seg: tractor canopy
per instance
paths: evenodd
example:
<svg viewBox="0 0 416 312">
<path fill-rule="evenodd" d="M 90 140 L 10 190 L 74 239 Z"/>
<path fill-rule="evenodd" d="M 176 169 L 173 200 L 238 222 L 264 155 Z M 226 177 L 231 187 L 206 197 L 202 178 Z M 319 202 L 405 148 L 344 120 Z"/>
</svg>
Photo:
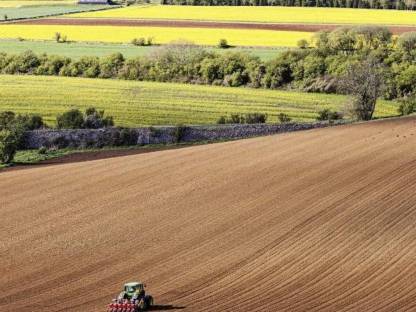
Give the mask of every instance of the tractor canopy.
<svg viewBox="0 0 416 312">
<path fill-rule="evenodd" d="M 124 286 L 124 291 L 130 296 L 132 296 L 134 293 L 143 291 L 144 289 L 144 284 L 140 282 L 129 282 L 131 283 L 126 283 Z"/>
</svg>

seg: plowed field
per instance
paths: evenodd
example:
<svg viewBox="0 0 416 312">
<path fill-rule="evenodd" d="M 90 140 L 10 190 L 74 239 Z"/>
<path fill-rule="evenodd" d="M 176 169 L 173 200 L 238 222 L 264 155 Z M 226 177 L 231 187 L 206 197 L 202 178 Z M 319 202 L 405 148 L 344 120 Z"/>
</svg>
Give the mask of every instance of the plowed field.
<svg viewBox="0 0 416 312">
<path fill-rule="evenodd" d="M 26 311 L 105 311 L 105 305 L 127 280 L 144 280 L 159 306 L 157 310 L 213 311 L 416 311 L 416 118 L 407 118 L 294 133 L 79 163 L 66 164 L 0 173 L 0 310 L 5 312 Z"/>
</svg>

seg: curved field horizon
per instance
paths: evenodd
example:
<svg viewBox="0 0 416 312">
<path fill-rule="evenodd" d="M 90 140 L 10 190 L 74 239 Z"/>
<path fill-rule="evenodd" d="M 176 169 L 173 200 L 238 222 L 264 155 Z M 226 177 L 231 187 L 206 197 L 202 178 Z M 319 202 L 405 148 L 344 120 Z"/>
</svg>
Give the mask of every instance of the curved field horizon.
<svg viewBox="0 0 416 312">
<path fill-rule="evenodd" d="M 123 283 L 134 280 L 145 281 L 160 310 L 203 311 L 412 311 L 416 310 L 415 265 L 416 249 L 416 194 L 413 189 L 416 182 L 416 117 L 410 117 L 300 132 L 94 161 L 35 168 L 0 173 L 1 204 L 0 235 L 0 310 L 5 312 L 26 311 L 105 311 L 106 305 L 120 290 Z"/>
</svg>

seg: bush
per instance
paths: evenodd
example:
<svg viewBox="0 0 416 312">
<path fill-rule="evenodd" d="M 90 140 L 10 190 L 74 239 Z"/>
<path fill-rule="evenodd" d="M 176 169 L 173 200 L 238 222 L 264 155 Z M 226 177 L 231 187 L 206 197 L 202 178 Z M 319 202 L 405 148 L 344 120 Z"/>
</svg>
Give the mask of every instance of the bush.
<svg viewBox="0 0 416 312">
<path fill-rule="evenodd" d="M 279 113 L 278 115 L 278 119 L 280 123 L 287 123 L 291 121 L 291 119 L 287 114 L 283 113 Z"/>
<path fill-rule="evenodd" d="M 230 48 L 230 45 L 229 45 L 227 40 L 225 39 L 220 39 L 217 46 L 218 48 L 225 49 Z"/>
<path fill-rule="evenodd" d="M 185 132 L 187 128 L 185 125 L 177 125 L 173 130 L 173 134 L 172 132 L 174 139 L 175 143 L 177 143 L 181 142 L 184 136 Z"/>
<path fill-rule="evenodd" d="M 0 130 L 0 162 L 6 164 L 12 162 L 18 148 L 20 142 L 20 138 L 18 133 L 12 130 L 8 129 L 2 129 L 4 130 Z"/>
<path fill-rule="evenodd" d="M 268 117 L 267 114 L 259 113 L 249 113 L 247 114 L 232 114 L 228 117 L 224 116 L 222 116 L 217 120 L 217 124 L 247 124 L 264 123 L 266 122 Z"/>
<path fill-rule="evenodd" d="M 400 114 L 401 115 L 408 115 L 414 113 L 412 112 L 416 112 L 416 97 L 414 96 L 409 96 L 411 97 L 406 97 L 399 100 L 399 104 L 398 111 Z"/>
<path fill-rule="evenodd" d="M 38 154 L 43 155 L 47 154 L 48 150 L 45 146 L 43 146 L 38 149 Z"/>
<path fill-rule="evenodd" d="M 77 109 L 72 109 L 62 114 L 57 116 L 57 127 L 61 129 L 79 129 L 83 128 L 92 129 L 97 129 L 101 128 L 114 126 L 114 121 L 112 116 L 104 116 L 104 110 L 98 111 L 95 107 L 91 107 L 86 109 L 85 116 L 81 111 Z"/>
<path fill-rule="evenodd" d="M 307 49 L 309 47 L 309 43 L 306 39 L 302 39 L 297 42 L 297 46 L 301 49 Z"/>
<path fill-rule="evenodd" d="M 61 129 L 78 129 L 83 127 L 84 123 L 84 117 L 81 111 L 77 109 L 72 109 L 62 114 L 57 116 L 56 121 L 57 127 Z"/>
<path fill-rule="evenodd" d="M 141 38 L 143 37 L 139 38 L 134 38 L 131 42 L 133 45 L 138 46 L 146 46 L 146 42 L 145 38 Z"/>
<path fill-rule="evenodd" d="M 56 32 L 54 36 L 55 41 L 58 43 L 60 42 L 61 38 L 61 33 L 60 32 Z"/>
<path fill-rule="evenodd" d="M 266 123 L 268 117 L 267 114 L 261 113 L 248 113 L 250 114 L 246 114 L 244 120 L 245 118 L 245 123 L 250 124 L 262 123 Z"/>
<path fill-rule="evenodd" d="M 329 121 L 338 120 L 343 118 L 343 116 L 341 113 L 334 111 L 329 110 L 331 109 L 324 109 L 318 112 L 318 116 L 316 119 L 316 120 L 321 121 Z"/>
<path fill-rule="evenodd" d="M 114 124 L 113 117 L 111 116 L 104 117 L 104 110 L 98 111 L 93 107 L 91 107 L 86 110 L 85 115 L 84 121 L 82 126 L 83 128 L 92 129 L 97 129 L 107 127 L 114 126 Z"/>
<path fill-rule="evenodd" d="M 25 130 L 34 130 L 39 129 L 45 127 L 42 116 L 35 114 L 31 115 L 18 115 L 16 118 L 16 122 L 21 123 Z"/>
<path fill-rule="evenodd" d="M 16 116 L 14 112 L 8 111 L 3 111 L 5 112 L 0 112 L 0 130 L 7 129 L 14 121 Z"/>
<path fill-rule="evenodd" d="M 7 129 L 16 125 L 19 125 L 24 131 L 29 130 L 33 130 L 41 128 L 45 126 L 42 117 L 38 115 L 34 114 L 28 115 L 29 114 L 23 115 L 17 115 L 13 112 L 10 111 L 0 112 L 0 130 Z"/>
</svg>

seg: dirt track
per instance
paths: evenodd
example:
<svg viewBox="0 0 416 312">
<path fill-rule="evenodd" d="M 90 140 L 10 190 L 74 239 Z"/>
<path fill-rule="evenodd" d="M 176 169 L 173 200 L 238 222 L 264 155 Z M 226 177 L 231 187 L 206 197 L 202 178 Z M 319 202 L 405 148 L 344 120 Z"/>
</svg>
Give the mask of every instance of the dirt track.
<svg viewBox="0 0 416 312">
<path fill-rule="evenodd" d="M 416 311 L 416 140 L 416 118 L 403 119 L 345 126 L 116 158 L 8 172 L 0 175 L 0 311 L 105 311 L 105 305 L 125 281 L 143 279 L 163 311 L 174 307 L 190 311 Z"/>
<path fill-rule="evenodd" d="M 323 30 L 332 30 L 343 25 L 325 24 L 278 24 L 256 23 L 230 22 L 189 21 L 185 20 L 150 20 L 128 19 L 115 19 L 101 18 L 97 19 L 91 18 L 45 18 L 43 19 L 32 19 L 13 22 L 19 24 L 48 25 L 72 25 L 95 26 L 142 26 L 165 27 L 179 27 L 202 28 L 215 28 L 238 29 L 251 29 L 274 30 L 296 31 L 315 32 Z M 399 34 L 411 31 L 416 31 L 416 27 L 412 26 L 388 26 L 391 31 L 395 34 Z"/>
</svg>

